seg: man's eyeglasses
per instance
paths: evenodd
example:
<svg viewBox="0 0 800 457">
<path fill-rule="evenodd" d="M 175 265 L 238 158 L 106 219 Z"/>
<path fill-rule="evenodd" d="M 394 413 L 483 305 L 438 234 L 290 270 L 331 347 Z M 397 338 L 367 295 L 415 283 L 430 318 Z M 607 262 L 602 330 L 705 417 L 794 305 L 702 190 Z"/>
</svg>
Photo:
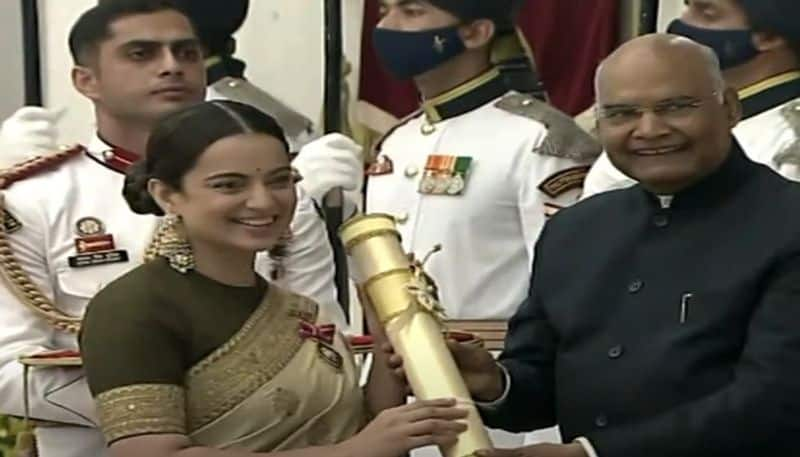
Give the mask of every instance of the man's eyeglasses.
<svg viewBox="0 0 800 457">
<path fill-rule="evenodd" d="M 616 126 L 626 125 L 638 121 L 647 109 L 663 120 L 680 120 L 691 116 L 709 100 L 714 99 L 720 103 L 722 102 L 721 93 L 716 91 L 705 97 L 683 96 L 663 100 L 649 106 L 626 104 L 616 104 L 600 105 L 596 107 L 595 112 L 597 119 Z"/>
</svg>

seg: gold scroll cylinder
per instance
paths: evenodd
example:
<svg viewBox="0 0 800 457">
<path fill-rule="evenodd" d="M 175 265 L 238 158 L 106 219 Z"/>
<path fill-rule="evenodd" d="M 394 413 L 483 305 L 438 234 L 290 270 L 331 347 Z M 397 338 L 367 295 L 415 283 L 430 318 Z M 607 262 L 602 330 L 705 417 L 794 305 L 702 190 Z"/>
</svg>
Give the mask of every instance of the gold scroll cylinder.
<svg viewBox="0 0 800 457">
<path fill-rule="evenodd" d="M 363 287 L 388 335 L 394 349 L 404 358 L 404 367 L 410 386 L 418 399 L 457 398 L 459 406 L 468 410 L 466 421 L 468 428 L 452 447 L 440 449 L 445 457 L 469 457 L 479 450 L 492 448 L 491 441 L 454 360 L 446 345 L 441 326 L 435 317 L 421 306 L 405 287 L 413 278 L 408 257 L 403 251 L 393 217 L 381 214 L 374 214 L 354 217 L 340 228 L 340 235 L 350 260 L 354 279 Z"/>
</svg>

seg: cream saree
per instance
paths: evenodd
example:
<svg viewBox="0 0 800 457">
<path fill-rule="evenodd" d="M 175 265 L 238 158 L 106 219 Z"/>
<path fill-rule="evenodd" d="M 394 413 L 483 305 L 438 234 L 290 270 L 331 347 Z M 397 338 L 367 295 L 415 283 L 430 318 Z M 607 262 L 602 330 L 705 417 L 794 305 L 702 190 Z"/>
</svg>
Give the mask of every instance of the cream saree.
<svg viewBox="0 0 800 457">
<path fill-rule="evenodd" d="M 364 423 L 364 403 L 351 353 L 341 335 L 321 331 L 317 306 L 309 300 L 271 285 L 264 300 L 234 336 L 189 370 L 183 386 L 154 384 L 126 386 L 101 393 L 97 398 L 102 426 L 109 442 L 137 435 L 159 433 L 185 434 L 197 445 L 221 449 L 232 448 L 255 451 L 274 451 L 337 443 L 354 435 Z"/>
</svg>

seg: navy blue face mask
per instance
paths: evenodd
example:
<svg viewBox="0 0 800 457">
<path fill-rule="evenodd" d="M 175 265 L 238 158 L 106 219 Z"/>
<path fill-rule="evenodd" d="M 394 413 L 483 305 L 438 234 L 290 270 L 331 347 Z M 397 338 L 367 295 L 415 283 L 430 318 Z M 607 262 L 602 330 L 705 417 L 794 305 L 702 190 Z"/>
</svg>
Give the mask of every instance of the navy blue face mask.
<svg viewBox="0 0 800 457">
<path fill-rule="evenodd" d="M 759 52 L 752 43 L 753 36 L 751 31 L 747 29 L 719 30 L 696 27 L 688 24 L 680 19 L 676 19 L 668 26 L 667 33 L 683 36 L 712 49 L 719 59 L 721 69 L 728 69 L 745 63 L 755 57 Z"/>
<path fill-rule="evenodd" d="M 441 64 L 462 53 L 466 50 L 465 46 L 458 32 L 458 25 L 448 27 L 418 31 L 402 31 L 383 28 L 375 28 L 373 35 L 374 46 L 379 58 L 388 72 L 397 79 L 403 80 L 412 78 L 435 68 Z"/>
</svg>

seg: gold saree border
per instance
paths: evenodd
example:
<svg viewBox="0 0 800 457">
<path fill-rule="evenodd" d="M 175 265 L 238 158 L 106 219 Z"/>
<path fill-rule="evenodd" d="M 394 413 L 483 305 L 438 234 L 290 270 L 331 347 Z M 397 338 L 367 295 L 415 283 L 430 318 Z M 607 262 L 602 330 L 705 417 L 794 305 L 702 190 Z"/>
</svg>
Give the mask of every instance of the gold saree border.
<svg viewBox="0 0 800 457">
<path fill-rule="evenodd" d="M 189 432 L 193 432 L 220 417 L 244 401 L 277 375 L 289 364 L 306 341 L 299 334 L 298 327 L 301 317 L 308 317 L 312 322 L 316 322 L 318 310 L 316 304 L 309 299 L 283 290 L 270 283 L 265 299 L 237 333 L 228 341 L 190 369 L 184 382 L 189 400 L 186 405 Z"/>
<path fill-rule="evenodd" d="M 112 389 L 97 395 L 96 400 L 101 427 L 108 443 L 124 438 L 138 435 L 155 433 L 162 434 L 169 433 L 186 434 L 185 392 L 182 386 L 164 384 L 138 384 Z"/>
</svg>

